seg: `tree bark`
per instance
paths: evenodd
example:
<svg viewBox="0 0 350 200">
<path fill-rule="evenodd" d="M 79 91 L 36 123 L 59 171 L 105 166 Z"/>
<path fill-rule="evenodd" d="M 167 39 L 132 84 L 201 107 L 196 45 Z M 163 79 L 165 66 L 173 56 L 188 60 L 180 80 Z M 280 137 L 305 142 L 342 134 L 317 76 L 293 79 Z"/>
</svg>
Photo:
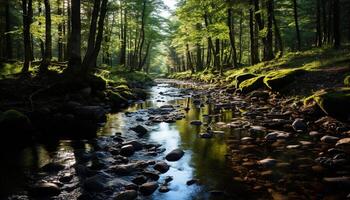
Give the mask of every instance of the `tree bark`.
<svg viewBox="0 0 350 200">
<path fill-rule="evenodd" d="M 39 71 L 42 73 L 46 72 L 51 61 L 52 55 L 52 45 L 51 26 L 51 10 L 50 1 L 48 0 L 44 0 L 45 10 L 45 54 L 42 60 Z"/>
<path fill-rule="evenodd" d="M 258 49 L 259 49 L 258 44 L 255 38 L 255 32 L 254 17 L 253 0 L 250 1 L 249 18 L 250 36 L 250 64 L 253 65 L 257 64 L 259 61 L 259 56 Z"/>
<path fill-rule="evenodd" d="M 63 61 L 63 23 L 59 23 L 58 26 L 58 61 L 61 62 Z M 57 0 L 57 15 L 61 17 L 62 17 L 62 5 L 61 0 Z"/>
<path fill-rule="evenodd" d="M 28 73 L 31 64 L 32 56 L 32 43 L 30 30 L 30 26 L 32 22 L 33 11 L 32 6 L 32 0 L 22 0 L 23 20 L 23 31 L 24 51 L 24 63 L 22 69 L 22 73 Z"/>
<path fill-rule="evenodd" d="M 124 23 L 122 23 L 121 28 L 121 44 L 120 61 L 120 65 L 123 65 L 125 68 L 126 62 L 126 57 L 127 39 L 127 31 L 128 27 L 127 14 L 127 9 L 128 8 L 124 7 Z"/>
<path fill-rule="evenodd" d="M 334 0 L 333 11 L 334 14 L 333 19 L 333 23 L 334 41 L 334 46 L 336 49 L 340 48 L 341 44 L 341 40 L 340 27 L 339 22 L 340 24 L 340 13 L 339 4 L 339 0 Z"/>
<path fill-rule="evenodd" d="M 322 45 L 322 39 L 321 22 L 321 0 L 316 0 L 316 45 L 317 47 L 321 47 Z"/>
<path fill-rule="evenodd" d="M 274 7 L 274 0 L 267 0 L 266 3 L 267 13 L 268 17 L 267 24 L 267 30 L 266 43 L 264 49 L 264 60 L 267 61 L 271 60 L 274 58 L 273 49 L 273 25 Z"/>
<path fill-rule="evenodd" d="M 294 17 L 295 27 L 297 39 L 297 50 L 300 51 L 301 47 L 301 39 L 299 26 L 298 7 L 297 0 L 293 0 L 293 5 Z"/>
<path fill-rule="evenodd" d="M 6 49 L 6 58 L 7 60 L 11 60 L 13 57 L 12 45 L 12 41 L 11 34 L 8 33 L 11 31 L 11 24 L 10 7 L 10 0 L 6 0 L 5 15 L 6 15 L 5 18 L 6 24 L 5 31 L 7 34 L 5 35 Z"/>
<path fill-rule="evenodd" d="M 233 18 L 233 10 L 231 6 L 230 5 L 227 11 L 228 13 L 228 21 L 229 33 L 230 43 L 232 50 L 232 54 L 233 68 L 237 67 L 237 55 L 235 41 L 234 21 Z"/>
<path fill-rule="evenodd" d="M 141 27 L 140 34 L 140 43 L 138 55 L 139 62 L 138 65 L 138 69 L 141 70 L 143 66 L 142 56 L 142 52 L 145 39 L 145 28 L 146 12 L 146 6 L 147 0 L 143 0 L 142 13 Z"/>
<path fill-rule="evenodd" d="M 272 14 L 273 14 L 273 22 L 274 26 L 275 38 L 276 52 L 278 52 L 278 57 L 282 57 L 284 52 L 282 37 L 280 31 L 275 15 L 274 11 Z"/>
<path fill-rule="evenodd" d="M 71 20 L 70 18 L 71 32 L 69 38 L 69 48 L 68 46 L 69 52 L 69 68 L 75 72 L 79 72 L 81 69 L 81 21 L 80 14 L 81 16 L 80 9 L 81 5 L 80 0 L 72 0 L 71 3 Z"/>
</svg>

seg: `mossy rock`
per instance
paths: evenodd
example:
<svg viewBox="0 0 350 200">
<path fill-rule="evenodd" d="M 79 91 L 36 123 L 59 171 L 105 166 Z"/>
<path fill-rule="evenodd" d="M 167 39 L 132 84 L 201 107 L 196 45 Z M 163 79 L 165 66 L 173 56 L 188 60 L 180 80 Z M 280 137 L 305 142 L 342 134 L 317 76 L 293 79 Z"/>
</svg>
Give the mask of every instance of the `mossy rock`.
<svg viewBox="0 0 350 200">
<path fill-rule="evenodd" d="M 127 105 L 128 100 L 124 97 L 118 92 L 110 91 L 109 92 L 108 90 L 107 95 L 109 98 L 109 99 L 113 105 L 113 106 L 118 107 L 123 107 L 126 103 Z"/>
<path fill-rule="evenodd" d="M 97 91 L 104 90 L 107 88 L 107 83 L 108 81 L 103 78 L 99 76 L 93 75 L 91 75 L 90 77 L 89 75 L 88 82 L 93 91 Z"/>
<path fill-rule="evenodd" d="M 148 94 L 146 90 L 139 88 L 133 88 L 133 92 L 137 99 L 139 99 L 146 100 L 148 96 Z"/>
<path fill-rule="evenodd" d="M 326 114 L 336 118 L 343 119 L 349 119 L 350 115 L 350 87 L 345 87 L 347 88 L 339 88 L 323 90 L 317 92 L 312 96 L 308 98 L 305 102 L 307 103 L 313 100 Z"/>
<path fill-rule="evenodd" d="M 256 75 L 248 73 L 244 73 L 244 74 L 237 75 L 235 78 L 236 86 L 236 88 L 239 88 L 240 84 L 245 81 L 249 79 L 255 78 L 256 76 Z"/>
<path fill-rule="evenodd" d="M 344 85 L 347 87 L 349 87 L 350 85 L 350 75 L 349 75 L 345 77 L 344 81 Z"/>
<path fill-rule="evenodd" d="M 240 89 L 242 93 L 248 93 L 253 91 L 264 87 L 264 81 L 263 83 L 264 77 L 265 76 L 261 76 L 253 78 L 244 81 L 240 84 L 239 89 Z"/>
<path fill-rule="evenodd" d="M 28 142 L 31 138 L 32 126 L 30 119 L 24 114 L 16 110 L 8 110 L 4 112 L 3 112 L 0 117 L 0 129 L 2 133 L 6 133 L 2 137 L 9 139 L 9 140 L 11 144 L 13 143 L 20 144 Z"/>
<path fill-rule="evenodd" d="M 286 69 L 284 70 L 280 70 L 272 72 L 266 75 L 263 81 L 264 81 L 264 84 L 269 88 L 274 91 L 280 91 L 286 86 L 293 82 L 295 79 L 297 77 L 306 73 L 306 71 L 302 69 L 290 70 L 291 69 Z"/>
</svg>

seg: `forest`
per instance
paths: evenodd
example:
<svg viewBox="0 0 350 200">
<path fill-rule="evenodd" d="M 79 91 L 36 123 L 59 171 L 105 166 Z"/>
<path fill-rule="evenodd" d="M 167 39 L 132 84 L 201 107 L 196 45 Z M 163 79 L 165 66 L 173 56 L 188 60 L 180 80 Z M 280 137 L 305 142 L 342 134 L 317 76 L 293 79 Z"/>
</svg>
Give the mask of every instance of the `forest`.
<svg viewBox="0 0 350 200">
<path fill-rule="evenodd" d="M 143 199 L 216 199 L 349 199 L 350 166 L 350 1 L 346 0 L 45 0 L 0 0 L 0 133 L 0 199 L 116 199 L 120 200 Z"/>
</svg>

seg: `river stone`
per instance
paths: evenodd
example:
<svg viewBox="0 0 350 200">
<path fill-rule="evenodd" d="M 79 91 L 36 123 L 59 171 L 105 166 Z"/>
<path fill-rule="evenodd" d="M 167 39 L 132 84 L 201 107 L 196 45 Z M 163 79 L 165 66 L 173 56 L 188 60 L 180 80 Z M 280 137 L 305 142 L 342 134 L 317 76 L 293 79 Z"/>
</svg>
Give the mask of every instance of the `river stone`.
<svg viewBox="0 0 350 200">
<path fill-rule="evenodd" d="M 135 151 L 133 145 L 129 144 L 131 145 L 126 145 L 122 146 L 120 153 L 122 156 L 128 156 L 126 157 L 133 155 Z"/>
<path fill-rule="evenodd" d="M 133 146 L 135 151 L 138 151 L 143 149 L 143 144 L 135 140 L 131 140 L 133 141 L 128 141 L 123 143 L 123 145 L 131 145 Z"/>
<path fill-rule="evenodd" d="M 159 192 L 164 193 L 168 192 L 171 190 L 165 185 L 164 185 L 159 188 Z"/>
<path fill-rule="evenodd" d="M 159 162 L 154 165 L 154 169 L 160 172 L 161 173 L 165 173 L 169 170 L 170 166 L 165 162 L 163 161 L 161 161 Z"/>
<path fill-rule="evenodd" d="M 138 195 L 136 191 L 134 190 L 128 190 L 120 192 L 116 195 L 115 200 L 132 200 L 136 199 Z"/>
<path fill-rule="evenodd" d="M 293 129 L 298 132 L 305 132 L 307 130 L 307 126 L 304 122 L 303 119 L 298 118 L 298 119 L 295 120 L 292 124 Z"/>
<path fill-rule="evenodd" d="M 148 131 L 144 126 L 138 125 L 136 126 L 131 128 L 131 130 L 132 130 L 137 133 L 138 133 L 138 135 L 142 137 L 144 135 L 148 133 Z"/>
<path fill-rule="evenodd" d="M 160 172 L 150 171 L 143 171 L 145 172 L 141 173 L 152 180 L 156 181 L 160 178 L 159 173 Z"/>
<path fill-rule="evenodd" d="M 190 122 L 191 125 L 200 126 L 202 125 L 202 122 L 199 120 L 194 120 Z"/>
<path fill-rule="evenodd" d="M 140 185 L 146 183 L 147 179 L 147 178 L 148 177 L 142 175 L 138 176 L 132 179 L 132 182 L 138 185 Z"/>
<path fill-rule="evenodd" d="M 159 186 L 157 182 L 147 182 L 149 183 L 145 183 L 140 186 L 139 190 L 143 195 L 148 196 L 152 194 Z"/>
<path fill-rule="evenodd" d="M 335 146 L 340 149 L 348 153 L 349 155 L 350 153 L 350 138 L 344 138 L 342 139 L 341 139 L 337 142 Z"/>
<path fill-rule="evenodd" d="M 195 184 L 199 182 L 199 180 L 197 179 L 192 179 L 188 181 L 187 180 L 186 185 L 188 185 L 189 186 Z"/>
<path fill-rule="evenodd" d="M 266 133 L 267 130 L 268 129 L 262 126 L 251 126 L 249 130 L 250 133 L 254 135 L 255 134 L 262 134 Z"/>
<path fill-rule="evenodd" d="M 327 136 L 323 136 L 320 140 L 325 143 L 335 143 L 340 139 L 338 137 L 326 135 Z"/>
<path fill-rule="evenodd" d="M 40 197 L 47 196 L 56 196 L 60 194 L 61 192 L 60 188 L 55 184 L 53 183 L 39 183 L 35 185 L 30 189 L 29 194 L 32 196 Z"/>
<path fill-rule="evenodd" d="M 205 139 L 209 139 L 213 137 L 214 136 L 210 133 L 200 133 L 200 137 Z"/>
<path fill-rule="evenodd" d="M 259 159 L 258 164 L 262 165 L 264 167 L 272 167 L 276 165 L 277 163 L 278 162 L 274 159 L 270 158 L 265 158 L 267 159 L 260 160 Z"/>
<path fill-rule="evenodd" d="M 325 177 L 324 180 L 323 178 L 324 182 L 331 184 L 335 184 L 345 186 L 350 186 L 350 177 L 342 176 L 344 177 Z"/>
<path fill-rule="evenodd" d="M 181 149 L 176 149 L 167 154 L 165 158 L 166 158 L 167 161 L 176 161 L 180 160 L 183 156 L 184 155 L 184 151 Z"/>
<path fill-rule="evenodd" d="M 317 131 L 311 131 L 309 134 L 310 136 L 315 137 L 322 137 L 324 134 Z"/>
<path fill-rule="evenodd" d="M 106 190 L 107 188 L 107 183 L 109 180 L 107 176 L 103 174 L 97 174 L 97 175 L 87 178 L 84 183 L 84 188 L 88 190 L 89 191 L 101 192 Z"/>
<path fill-rule="evenodd" d="M 65 167 L 64 165 L 57 163 L 49 163 L 47 164 L 40 169 L 45 172 L 52 173 L 58 172 L 64 169 Z"/>
<path fill-rule="evenodd" d="M 279 131 L 275 131 L 273 132 L 272 132 L 266 135 L 265 138 L 266 140 L 270 141 L 274 141 L 278 139 L 285 139 L 290 138 L 292 134 L 287 132 Z"/>
</svg>

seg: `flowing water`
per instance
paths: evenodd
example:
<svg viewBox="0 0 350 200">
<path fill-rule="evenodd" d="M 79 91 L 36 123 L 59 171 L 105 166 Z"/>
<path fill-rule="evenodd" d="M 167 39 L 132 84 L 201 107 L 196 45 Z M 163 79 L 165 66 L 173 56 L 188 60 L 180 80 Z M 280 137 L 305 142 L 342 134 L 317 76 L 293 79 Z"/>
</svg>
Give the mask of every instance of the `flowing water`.
<svg viewBox="0 0 350 200">
<path fill-rule="evenodd" d="M 161 180 L 167 176 L 171 176 L 175 179 L 169 185 L 170 191 L 166 193 L 161 193 L 157 191 L 151 196 L 142 198 L 149 199 L 169 200 L 188 199 L 207 199 L 211 198 L 218 199 L 222 198 L 222 193 L 226 194 L 224 199 L 230 196 L 230 192 L 237 190 L 238 186 L 234 184 L 232 171 L 229 166 L 226 157 L 227 146 L 224 141 L 233 130 L 227 129 L 223 129 L 225 133 L 219 134 L 211 139 L 204 139 L 199 137 L 199 134 L 211 126 L 217 121 L 229 122 L 232 117 L 232 111 L 228 110 L 221 111 L 221 114 L 213 113 L 214 109 L 209 105 L 202 106 L 194 104 L 189 91 L 185 89 L 181 89 L 167 84 L 158 84 L 150 89 L 150 98 L 145 102 L 138 103 L 131 106 L 123 112 L 115 114 L 111 114 L 106 124 L 98 134 L 100 137 L 113 135 L 121 131 L 123 137 L 135 137 L 130 134 L 129 127 L 134 125 L 125 113 L 134 112 L 153 107 L 159 107 L 163 105 L 176 105 L 182 107 L 188 107 L 189 111 L 184 111 L 185 118 L 174 123 L 157 123 L 150 126 L 151 132 L 141 140 L 149 142 L 161 144 L 166 150 L 163 154 L 158 155 L 155 159 L 164 160 L 164 156 L 170 151 L 177 148 L 182 148 L 185 152 L 184 157 L 178 161 L 169 163 L 171 167 L 169 171 L 161 176 Z M 24 179 L 32 173 L 44 165 L 52 161 L 60 162 L 67 166 L 73 166 L 79 158 L 76 149 L 84 147 L 87 152 L 92 148 L 89 141 L 60 141 L 47 144 L 40 144 L 30 147 L 15 155 L 3 155 L 1 167 L 1 194 L 5 194 L 8 192 L 16 192 L 26 185 Z M 189 124 L 193 120 L 200 120 L 204 122 L 204 126 L 194 126 Z M 189 186 L 185 183 L 192 179 L 198 179 L 200 183 Z M 186 91 L 184 95 L 180 93 Z M 71 198 L 75 198 L 74 193 Z"/>
</svg>

